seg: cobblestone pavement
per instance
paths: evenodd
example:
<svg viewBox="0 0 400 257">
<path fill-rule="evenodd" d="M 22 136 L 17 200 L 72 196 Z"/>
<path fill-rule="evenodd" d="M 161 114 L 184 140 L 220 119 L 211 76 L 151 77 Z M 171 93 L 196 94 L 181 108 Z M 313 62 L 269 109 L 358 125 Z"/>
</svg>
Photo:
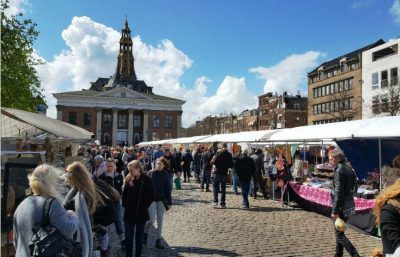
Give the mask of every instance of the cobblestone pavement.
<svg viewBox="0 0 400 257">
<path fill-rule="evenodd" d="M 173 192 L 173 205 L 164 218 L 163 243 L 168 247 L 164 250 L 155 249 L 155 239 L 151 234 L 148 245 L 144 247 L 143 256 L 244 256 L 258 256 L 262 257 L 277 256 L 333 256 L 335 247 L 334 230 L 331 219 L 318 214 L 298 209 L 282 208 L 279 202 L 264 199 L 250 200 L 251 209 L 241 209 L 241 196 L 236 196 L 227 189 L 227 209 L 213 209 L 211 205 L 212 192 L 200 192 L 197 185 L 190 183 L 183 183 L 183 190 Z M 345 233 L 358 250 L 361 256 L 369 256 L 373 248 L 382 246 L 380 240 L 354 231 L 350 229 Z M 124 256 L 124 252 L 120 252 L 119 243 L 112 224 L 111 232 L 111 249 L 110 256 Z"/>
</svg>

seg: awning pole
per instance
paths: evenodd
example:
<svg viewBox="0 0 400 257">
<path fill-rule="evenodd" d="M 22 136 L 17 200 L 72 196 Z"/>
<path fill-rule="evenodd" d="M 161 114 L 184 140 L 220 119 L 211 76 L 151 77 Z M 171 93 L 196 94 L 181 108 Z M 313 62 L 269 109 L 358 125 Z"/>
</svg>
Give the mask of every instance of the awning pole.
<svg viewBox="0 0 400 257">
<path fill-rule="evenodd" d="M 380 191 L 382 191 L 382 160 L 381 145 L 381 139 L 378 139 L 379 159 L 379 163 L 380 179 Z"/>
</svg>

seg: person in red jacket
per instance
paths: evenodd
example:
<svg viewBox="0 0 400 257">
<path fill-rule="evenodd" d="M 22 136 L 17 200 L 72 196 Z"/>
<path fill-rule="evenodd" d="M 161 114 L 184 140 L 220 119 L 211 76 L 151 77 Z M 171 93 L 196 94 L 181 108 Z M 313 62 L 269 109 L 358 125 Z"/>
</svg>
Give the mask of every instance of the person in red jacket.
<svg viewBox="0 0 400 257">
<path fill-rule="evenodd" d="M 137 159 L 128 163 L 128 173 L 125 179 L 125 184 L 122 195 L 122 204 L 125 209 L 124 216 L 126 248 L 126 257 L 132 257 L 133 253 L 133 245 L 134 231 L 135 233 L 135 245 L 136 243 L 135 256 L 137 257 L 141 256 L 143 244 L 144 230 L 146 222 L 149 220 L 149 216 L 148 209 L 150 205 L 155 199 L 155 190 L 151 178 L 145 174 L 142 164 Z"/>
</svg>

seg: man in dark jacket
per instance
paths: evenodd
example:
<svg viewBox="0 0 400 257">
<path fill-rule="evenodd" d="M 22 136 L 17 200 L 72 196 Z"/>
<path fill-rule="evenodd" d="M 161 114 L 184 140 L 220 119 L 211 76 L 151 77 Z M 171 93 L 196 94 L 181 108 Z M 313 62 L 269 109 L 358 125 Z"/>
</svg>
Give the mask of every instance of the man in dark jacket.
<svg viewBox="0 0 400 257">
<path fill-rule="evenodd" d="M 176 168 L 176 163 L 177 161 L 175 157 L 171 155 L 170 150 L 167 148 L 165 148 L 163 152 L 163 156 L 166 160 L 167 159 L 169 165 L 169 169 L 167 170 L 169 177 L 170 185 L 172 189 L 173 183 L 173 177 L 175 173 L 177 177 L 178 175 L 178 171 Z"/>
<path fill-rule="evenodd" d="M 262 155 L 262 151 L 261 149 L 257 149 L 253 155 L 251 155 L 252 160 L 253 159 L 255 166 L 255 172 L 253 176 L 254 192 L 253 191 L 254 199 L 258 198 L 257 197 L 258 185 L 259 185 L 264 198 L 265 199 L 269 199 L 268 194 L 266 190 L 266 186 L 262 174 L 265 173 L 264 163 Z"/>
<path fill-rule="evenodd" d="M 334 184 L 334 190 L 332 193 L 332 206 L 333 204 L 331 216 L 335 222 L 338 217 L 344 221 L 347 220 L 349 216 L 355 213 L 355 207 L 353 195 L 353 191 L 356 178 L 354 172 L 350 168 L 346 166 L 345 161 L 344 154 L 340 150 L 334 149 L 329 154 L 329 161 L 332 166 L 335 167 Z M 352 244 L 345 235 L 344 232 L 340 231 L 335 228 L 336 244 L 336 252 L 335 256 L 339 257 L 343 256 L 343 247 L 353 257 L 360 257 L 357 251 Z"/>
<path fill-rule="evenodd" d="M 213 207 L 217 207 L 218 203 L 218 194 L 219 188 L 221 185 L 221 200 L 220 204 L 222 208 L 226 208 L 226 204 L 225 200 L 226 196 L 226 189 L 227 177 L 228 169 L 232 169 L 233 165 L 233 161 L 231 153 L 227 149 L 227 144 L 223 142 L 222 146 L 222 150 L 221 148 L 214 157 L 211 163 L 215 165 L 215 175 L 213 183 L 213 192 L 214 198 L 213 203 Z"/>
<path fill-rule="evenodd" d="M 255 172 L 256 168 L 253 159 L 248 156 L 248 151 L 244 149 L 243 153 L 238 159 L 235 163 L 235 167 L 234 167 L 238 177 L 241 189 L 243 200 L 243 207 L 245 208 L 249 208 L 248 193 L 249 195 L 250 185 L 251 179 Z"/>
<path fill-rule="evenodd" d="M 212 151 L 206 147 L 204 152 L 201 158 L 200 164 L 200 168 L 202 172 L 201 181 L 201 189 L 203 192 L 204 188 L 204 184 L 206 184 L 206 192 L 210 192 L 209 188 L 212 166 L 211 162 L 213 158 L 214 155 Z"/>
<path fill-rule="evenodd" d="M 186 182 L 186 177 L 187 179 L 187 181 L 190 182 L 191 173 L 190 170 L 191 164 L 193 161 L 193 157 L 191 153 L 189 148 L 187 148 L 181 159 L 181 164 L 182 170 L 184 174 L 184 182 Z"/>
</svg>

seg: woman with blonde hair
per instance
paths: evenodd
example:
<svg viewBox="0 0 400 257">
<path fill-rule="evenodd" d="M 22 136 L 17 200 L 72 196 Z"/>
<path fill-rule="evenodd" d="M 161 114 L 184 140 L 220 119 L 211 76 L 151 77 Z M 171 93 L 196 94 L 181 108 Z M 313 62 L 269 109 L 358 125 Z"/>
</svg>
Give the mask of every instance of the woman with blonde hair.
<svg viewBox="0 0 400 257">
<path fill-rule="evenodd" d="M 131 257 L 133 254 L 133 238 L 135 237 L 136 248 L 135 251 L 135 256 L 137 257 L 141 256 L 143 244 L 144 229 L 147 220 L 149 220 L 149 216 L 148 209 L 150 205 L 154 200 L 155 192 L 151 179 L 144 172 L 141 162 L 137 160 L 134 160 L 128 163 L 128 173 L 125 179 L 125 184 L 122 195 L 122 204 L 125 209 L 124 215 L 125 231 L 126 257 Z"/>
<path fill-rule="evenodd" d="M 64 199 L 64 207 L 69 210 L 73 210 L 78 214 L 79 224 L 78 239 L 82 244 L 82 257 L 92 257 L 93 244 L 93 240 L 91 220 L 91 215 L 95 212 L 98 202 L 102 202 L 101 197 L 96 190 L 95 184 L 90 173 L 81 162 L 74 162 L 66 167 L 66 174 L 67 180 L 72 187 Z"/>
<path fill-rule="evenodd" d="M 393 256 L 400 256 L 400 179 L 397 179 L 395 183 L 385 189 L 375 200 L 374 215 L 375 213 L 377 225 L 379 224 L 381 231 L 381 236 L 383 248 L 383 256 L 389 257 Z"/>
<path fill-rule="evenodd" d="M 27 257 L 31 256 L 29 247 L 29 243 L 32 238 L 33 234 L 32 230 L 37 224 L 41 224 L 45 203 L 49 200 L 49 224 L 57 229 L 65 238 L 72 239 L 74 234 L 78 228 L 78 219 L 73 211 L 66 211 L 61 204 L 61 200 L 56 188 L 59 176 L 55 169 L 51 166 L 45 164 L 36 167 L 32 174 L 28 176 L 30 187 L 34 195 L 28 197 L 21 202 L 14 214 L 13 226 L 14 238 L 14 244 L 16 251 L 15 256 L 22 257 Z"/>
</svg>

